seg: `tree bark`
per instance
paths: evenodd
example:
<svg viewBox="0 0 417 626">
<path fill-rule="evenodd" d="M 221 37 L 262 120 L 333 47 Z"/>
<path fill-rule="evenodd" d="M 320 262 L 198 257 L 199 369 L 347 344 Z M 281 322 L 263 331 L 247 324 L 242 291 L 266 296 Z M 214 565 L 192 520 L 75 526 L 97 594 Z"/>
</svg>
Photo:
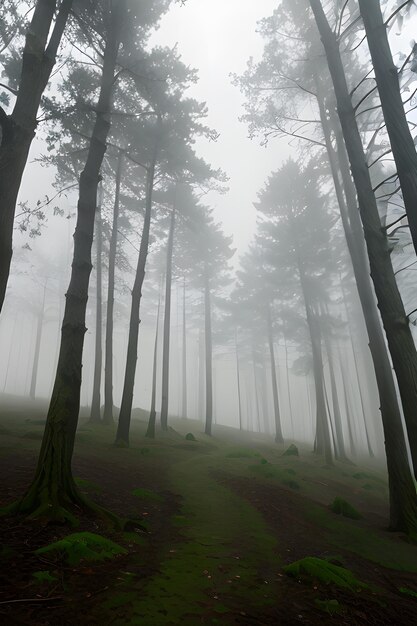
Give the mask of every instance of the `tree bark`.
<svg viewBox="0 0 417 626">
<path fill-rule="evenodd" d="M 106 320 L 105 355 L 105 371 L 104 392 L 105 398 L 103 420 L 103 424 L 110 424 L 114 422 L 113 413 L 114 404 L 113 399 L 113 344 L 114 310 L 115 274 L 118 237 L 118 226 L 120 203 L 120 192 L 123 162 L 123 155 L 120 151 L 116 173 L 116 185 L 113 212 L 112 229 L 109 250 L 108 286 L 107 297 Z"/>
<path fill-rule="evenodd" d="M 169 367 L 170 345 L 170 329 L 171 307 L 172 275 L 172 262 L 175 228 L 176 208 L 175 202 L 171 212 L 170 228 L 169 232 L 167 250 L 166 279 L 165 304 L 164 317 L 163 350 L 162 377 L 161 419 L 161 426 L 164 431 L 168 430 L 169 385 Z"/>
<path fill-rule="evenodd" d="M 95 338 L 95 357 L 93 381 L 93 388 L 90 418 L 91 423 L 101 423 L 101 382 L 102 360 L 102 234 L 101 211 L 102 193 L 100 189 L 100 194 L 96 214 L 96 315 Z"/>
<path fill-rule="evenodd" d="M 206 384 L 206 407 L 205 430 L 205 434 L 211 436 L 212 432 L 213 406 L 213 383 L 212 360 L 212 334 L 211 311 L 211 301 L 210 280 L 208 274 L 207 267 L 205 271 L 204 301 L 205 303 L 205 362 Z"/>
<path fill-rule="evenodd" d="M 78 490 L 72 475 L 71 464 L 80 404 L 82 356 L 85 331 L 85 320 L 89 280 L 92 267 L 91 254 L 100 170 L 106 149 L 106 143 L 111 124 L 111 108 L 115 69 L 120 41 L 120 20 L 122 13 L 121 4 L 116 8 L 112 5 L 109 9 L 108 21 L 109 27 L 104 55 L 100 92 L 96 116 L 85 167 L 80 177 L 76 228 L 74 236 L 74 251 L 70 283 L 67 292 L 58 365 L 36 472 L 31 486 L 15 508 L 19 512 L 50 519 L 76 521 L 69 509 L 74 504 L 86 507 L 86 502 Z"/>
<path fill-rule="evenodd" d="M 159 328 L 160 311 L 161 299 L 161 293 L 159 295 L 156 326 L 154 347 L 153 360 L 152 388 L 151 397 L 151 405 L 148 425 L 146 433 L 146 437 L 151 438 L 155 438 L 156 416 L 156 395 L 157 373 L 158 342 Z"/>
<path fill-rule="evenodd" d="M 0 146 L 0 312 L 4 301 L 11 264 L 13 228 L 16 204 L 22 178 L 37 125 L 37 116 L 42 96 L 48 82 L 56 60 L 57 53 L 66 24 L 73 0 L 62 0 L 49 41 L 48 38 L 57 5 L 56 0 L 37 0 L 32 19 L 27 31 L 23 53 L 21 75 L 15 104 L 12 113 L 8 116 L 0 106 L 1 141 Z"/>
<path fill-rule="evenodd" d="M 359 0 L 360 11 L 364 24 L 383 113 L 402 192 L 403 199 L 415 251 L 417 254 L 417 154 L 414 142 L 407 120 L 402 100 L 398 72 L 393 60 L 387 33 L 387 28 L 383 19 L 379 0 Z"/>
<path fill-rule="evenodd" d="M 324 47 L 337 101 L 338 113 L 342 128 L 358 199 L 373 280 L 380 310 L 400 390 L 412 454 L 415 473 L 417 468 L 417 433 L 415 411 L 417 404 L 417 355 L 404 308 L 394 276 L 387 239 L 381 228 L 376 201 L 373 191 L 368 168 L 347 85 L 336 36 L 331 30 L 319 0 L 309 0 Z M 390 528 L 412 534 L 417 531 L 417 501 L 415 489 L 407 461 L 407 455 L 401 421 L 397 419 L 397 402 L 393 402 L 393 397 L 389 385 L 390 375 L 385 369 L 384 354 L 380 354 L 380 366 L 376 372 L 382 405 L 387 412 L 383 415 L 390 490 Z M 383 387 L 388 381 L 388 388 Z"/>
<path fill-rule="evenodd" d="M 40 354 L 40 350 L 42 335 L 44 319 L 44 315 L 46 295 L 47 282 L 46 280 L 44 287 L 42 305 L 40 310 L 38 314 L 37 326 L 37 330 L 35 344 L 34 358 L 32 370 L 30 389 L 29 395 L 33 400 L 36 396 L 36 388 Z"/>
<path fill-rule="evenodd" d="M 148 254 L 152 209 L 152 201 L 155 172 L 159 142 L 158 133 L 160 132 L 158 127 L 152 160 L 147 173 L 146 196 L 146 205 L 139 253 L 135 279 L 132 291 L 131 311 L 130 316 L 128 344 L 123 391 L 115 443 L 119 446 L 129 446 L 129 440 L 131 417 L 137 361 L 137 356 L 140 320 L 140 307 L 142 295 L 142 288 L 145 276 L 146 264 Z"/>
<path fill-rule="evenodd" d="M 281 444 L 285 443 L 284 442 L 281 423 L 279 403 L 276 366 L 274 350 L 273 334 L 271 312 L 269 305 L 266 310 L 266 318 L 267 334 L 270 358 L 271 370 L 271 376 L 273 397 L 275 424 L 275 442 Z"/>
</svg>

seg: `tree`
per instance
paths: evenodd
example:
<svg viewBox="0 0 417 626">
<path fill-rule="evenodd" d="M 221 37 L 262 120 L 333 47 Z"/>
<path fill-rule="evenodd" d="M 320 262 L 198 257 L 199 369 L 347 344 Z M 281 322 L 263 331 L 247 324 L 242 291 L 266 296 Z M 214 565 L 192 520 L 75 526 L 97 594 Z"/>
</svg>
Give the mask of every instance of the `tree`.
<svg viewBox="0 0 417 626">
<path fill-rule="evenodd" d="M 12 112 L 8 115 L 0 105 L 0 126 L 1 132 L 0 157 L 0 312 L 4 302 L 12 255 L 12 239 L 14 218 L 17 199 L 31 144 L 35 135 L 37 124 L 37 116 L 43 93 L 47 85 L 54 67 L 62 37 L 73 2 L 73 0 L 63 0 L 59 3 L 53 0 L 37 0 L 31 21 L 27 30 L 22 58 L 20 78 L 16 89 L 9 89 L 16 98 Z"/>
<path fill-rule="evenodd" d="M 211 437 L 212 432 L 213 412 L 213 346 L 212 329 L 213 307 L 215 303 L 216 294 L 230 282 L 228 262 L 235 252 L 231 247 L 232 238 L 225 236 L 218 224 L 214 221 L 211 210 L 197 204 L 194 219 L 190 226 L 189 235 L 190 239 L 189 243 L 190 255 L 194 261 L 192 279 L 192 284 L 203 291 L 204 297 L 204 335 L 205 357 L 205 393 L 206 399 L 205 422 L 205 433 Z"/>
<path fill-rule="evenodd" d="M 194 100 L 182 98 L 182 88 L 190 78 L 190 71 L 185 69 L 181 62 L 175 57 L 173 63 L 173 86 L 177 81 L 181 89 L 174 89 L 169 83 L 166 92 L 161 91 L 158 81 L 154 81 L 156 86 L 148 95 L 152 109 L 157 117 L 156 126 L 150 136 L 152 156 L 147 171 L 148 176 L 146 209 L 134 288 L 132 292 L 132 304 L 124 387 L 116 441 L 120 445 L 128 445 L 137 355 L 137 344 L 139 329 L 139 315 L 142 285 L 144 278 L 149 244 L 150 226 L 156 167 L 162 202 L 168 198 L 168 203 L 173 201 L 169 197 L 178 182 L 192 180 L 204 182 L 217 175 L 202 159 L 198 159 L 191 147 L 195 135 L 201 134 L 207 136 L 212 133 L 201 121 L 205 114 L 205 107 Z M 166 398 L 167 372 L 164 356 L 163 373 L 164 380 L 162 394 Z M 167 330 L 164 334 L 164 352 L 167 356 Z M 165 403 L 161 412 L 161 422 L 165 424 Z M 165 316 L 169 310 L 169 297 L 165 299 Z M 167 272 L 167 290 L 170 289 L 170 278 Z M 174 233 L 172 229 L 172 243 Z"/>
<path fill-rule="evenodd" d="M 103 35 L 105 46 L 100 83 L 100 93 L 96 109 L 96 117 L 84 169 L 80 177 L 76 229 L 74 237 L 74 252 L 70 284 L 67 292 L 58 365 L 37 467 L 32 484 L 23 497 L 12 509 L 17 512 L 55 520 L 65 520 L 75 523 L 70 507 L 77 505 L 101 513 L 100 508 L 87 502 L 78 490 L 72 475 L 71 464 L 80 404 L 81 371 L 88 287 L 91 270 L 91 254 L 96 206 L 96 200 L 102 162 L 105 154 L 107 137 L 110 129 L 110 114 L 116 65 L 126 14 L 126 3 L 115 5 L 110 3 L 103 17 Z"/>
<path fill-rule="evenodd" d="M 320 318 L 321 305 L 326 296 L 322 284 L 322 277 L 329 262 L 330 239 L 329 234 L 331 222 L 327 213 L 325 200 L 318 191 L 317 174 L 311 165 L 302 171 L 294 162 L 290 161 L 270 177 L 266 186 L 260 193 L 257 208 L 264 218 L 259 227 L 261 235 L 264 239 L 268 261 L 274 269 L 281 289 L 286 276 L 293 293 L 293 274 L 297 275 L 299 291 L 305 314 L 311 346 L 316 396 L 316 451 L 325 455 L 327 464 L 332 464 L 332 451 L 324 392 L 322 345 L 322 332 Z M 314 250 L 314 256 L 310 255 L 310 250 Z"/>
<path fill-rule="evenodd" d="M 96 212 L 96 309 L 95 338 L 95 355 L 92 402 L 90 417 L 90 423 L 101 423 L 101 382 L 102 360 L 102 219 L 101 214 L 102 194 L 101 192 Z"/>
<path fill-rule="evenodd" d="M 398 70 L 394 63 L 387 35 L 387 21 L 384 21 L 379 0 L 359 0 L 359 6 L 365 29 L 381 105 L 402 191 L 404 205 L 415 250 L 417 254 L 417 153 L 405 112 L 401 94 Z"/>
<path fill-rule="evenodd" d="M 417 467 L 417 422 L 415 418 L 415 408 L 417 401 L 417 356 L 408 321 L 394 276 L 386 236 L 381 227 L 378 210 L 360 135 L 355 118 L 355 114 L 349 94 L 337 39 L 330 26 L 319 0 L 309 0 L 323 44 L 336 96 L 338 112 L 358 198 L 361 217 L 364 230 L 373 281 L 384 326 L 399 386 L 412 454 L 415 474 Z M 391 515 L 391 527 L 411 534 L 415 532 L 417 523 L 416 492 L 409 472 L 401 423 L 397 418 L 396 406 L 394 404 L 384 417 L 384 427 L 390 485 Z M 388 396 L 383 398 L 388 408 L 392 397 L 388 390 Z M 384 393 L 384 389 L 380 388 L 380 392 Z"/>
</svg>

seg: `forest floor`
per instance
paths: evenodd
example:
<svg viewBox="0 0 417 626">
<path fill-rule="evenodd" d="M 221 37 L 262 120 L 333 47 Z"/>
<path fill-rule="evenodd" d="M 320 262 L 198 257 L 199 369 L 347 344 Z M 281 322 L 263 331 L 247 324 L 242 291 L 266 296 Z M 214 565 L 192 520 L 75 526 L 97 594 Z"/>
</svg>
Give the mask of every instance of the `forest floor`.
<svg viewBox="0 0 417 626">
<path fill-rule="evenodd" d="M 81 419 L 73 467 L 80 488 L 87 496 L 122 516 L 140 517 L 148 532 L 117 532 L 92 519 L 80 516 L 79 527 L 45 526 L 38 521 L 1 517 L 0 623 L 8 625 L 54 626 L 99 625 L 104 626 L 223 625 L 352 624 L 398 625 L 415 623 L 417 608 L 417 548 L 399 535 L 387 531 L 387 484 L 383 470 L 371 462 L 339 463 L 331 470 L 306 447 L 299 445 L 299 456 L 282 456 L 290 443 L 278 447 L 263 437 L 239 435 L 227 428 L 215 427 L 212 439 L 202 434 L 202 424 L 186 420 L 172 420 L 170 430 L 152 441 L 144 437 L 146 424 L 138 410 L 133 429 L 130 449 L 113 448 L 114 427 L 92 426 Z M 44 407 L 31 405 L 30 409 L 13 408 L 3 409 L 0 416 L 0 507 L 11 502 L 24 492 L 32 478 L 43 429 Z M 284 567 L 308 556 L 349 570 L 349 581 L 326 578 L 324 568 L 290 577 Z M 77 549 L 36 551 L 74 533 L 86 548 L 90 537 L 101 536 L 103 555 Z M 337 515 L 328 507 L 336 496 L 347 500 L 362 516 L 358 520 Z M 190 431 L 197 441 L 184 439 Z"/>
</svg>

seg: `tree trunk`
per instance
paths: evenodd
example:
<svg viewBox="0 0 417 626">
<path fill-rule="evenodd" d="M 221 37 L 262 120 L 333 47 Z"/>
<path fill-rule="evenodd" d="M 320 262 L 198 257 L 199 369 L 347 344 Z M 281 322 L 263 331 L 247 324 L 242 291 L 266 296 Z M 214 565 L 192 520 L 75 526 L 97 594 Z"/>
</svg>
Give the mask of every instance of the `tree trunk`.
<svg viewBox="0 0 417 626">
<path fill-rule="evenodd" d="M 204 329 L 200 327 L 199 334 L 199 343 L 198 366 L 198 419 L 204 421 L 205 388 L 205 363 L 204 340 Z"/>
<path fill-rule="evenodd" d="M 395 279 L 386 237 L 382 230 L 375 197 L 373 192 L 368 168 L 347 85 L 336 36 L 330 28 L 319 0 L 309 0 L 311 5 L 324 47 L 335 91 L 339 116 L 357 193 L 374 285 L 400 390 L 415 470 L 417 463 L 417 430 L 415 426 L 415 408 L 417 404 L 417 378 L 416 351 L 403 305 Z M 390 488 L 390 528 L 414 534 L 417 530 L 417 501 L 415 489 L 409 469 L 402 425 L 390 386 L 390 372 L 385 369 L 387 364 L 377 345 L 373 347 L 381 405 L 385 437 Z"/>
<path fill-rule="evenodd" d="M 417 254 L 417 154 L 414 142 L 407 120 L 402 100 L 397 68 L 394 63 L 388 39 L 387 30 L 382 14 L 379 0 L 359 0 L 359 6 L 365 29 L 383 113 L 402 192 L 403 199 L 415 251 Z"/>
<path fill-rule="evenodd" d="M 37 125 L 37 115 L 42 96 L 54 67 L 58 50 L 72 4 L 72 0 L 62 0 L 48 43 L 48 38 L 57 5 L 56 0 L 38 0 L 26 35 L 19 86 L 15 104 L 10 116 L 0 107 L 0 122 L 1 132 L 0 157 L 0 312 L 4 302 L 12 255 L 12 240 L 15 209 L 22 178 Z"/>
<path fill-rule="evenodd" d="M 152 201 L 156 163 L 159 143 L 159 129 L 158 127 L 152 160 L 147 173 L 146 196 L 146 205 L 142 233 L 135 279 L 132 291 L 132 295 L 128 342 L 124 382 L 122 397 L 115 443 L 119 446 L 129 446 L 129 438 L 136 369 L 140 319 L 140 307 L 142 295 L 142 288 L 145 276 L 146 264 L 148 254 L 152 209 Z"/>
<path fill-rule="evenodd" d="M 285 335 L 284 336 L 285 358 L 286 377 L 287 387 L 287 391 L 289 407 L 289 413 L 292 432 L 292 436 L 294 437 L 294 427 L 293 414 L 291 394 L 290 383 L 289 373 L 288 360 L 288 352 L 287 343 Z"/>
<path fill-rule="evenodd" d="M 156 395 L 157 373 L 158 342 L 159 328 L 160 311 L 161 299 L 161 292 L 159 295 L 157 314 L 155 337 L 153 359 L 152 389 L 151 396 L 151 405 L 148 425 L 146 433 L 146 437 L 151 438 L 155 438 L 156 414 Z"/>
<path fill-rule="evenodd" d="M 258 432 L 261 432 L 260 419 L 260 412 L 259 397 L 258 390 L 256 360 L 255 351 L 253 347 L 252 352 L 252 361 L 254 392 L 255 404 L 257 420 Z"/>
<path fill-rule="evenodd" d="M 327 416 L 324 389 L 324 383 L 321 334 L 320 322 L 317 318 L 317 312 L 314 311 L 312 300 L 307 283 L 304 263 L 301 257 L 296 224 L 294 222 L 294 217 L 292 209 L 288 213 L 294 244 L 297 267 L 304 304 L 312 351 L 314 383 L 315 383 L 316 407 L 316 434 L 314 447 L 314 451 L 320 454 L 324 454 L 327 465 L 333 465 L 333 459 L 329 427 L 329 422 Z"/>
<path fill-rule="evenodd" d="M 273 398 L 275 423 L 275 442 L 281 444 L 285 443 L 284 442 L 281 423 L 278 393 L 277 376 L 274 349 L 273 334 L 271 312 L 269 305 L 266 310 L 266 316 L 267 334 L 270 357 Z"/>
<path fill-rule="evenodd" d="M 372 446 L 370 440 L 366 417 L 365 406 L 363 395 L 362 386 L 360 377 L 359 373 L 357 357 L 352 332 L 351 323 L 351 319 L 345 293 L 343 286 L 342 280 L 340 280 L 340 283 L 342 294 L 345 311 L 348 324 L 348 330 L 354 363 L 357 382 L 358 387 L 361 406 L 361 410 L 367 443 L 368 451 L 370 457 L 372 458 L 375 456 L 373 452 Z"/>
<path fill-rule="evenodd" d="M 99 200 L 96 213 L 96 316 L 95 339 L 95 357 L 93 381 L 93 388 L 90 418 L 91 423 L 101 423 L 101 382 L 102 360 L 102 232 L 101 213 L 102 191 L 100 189 Z"/>
<path fill-rule="evenodd" d="M 184 275 L 183 290 L 183 325 L 182 348 L 182 417 L 186 419 L 188 415 L 187 414 L 187 347 L 186 324 L 186 290 L 185 277 Z"/>
<path fill-rule="evenodd" d="M 212 335 L 211 312 L 211 301 L 210 282 L 206 267 L 205 274 L 205 289 L 204 293 L 205 311 L 205 362 L 206 384 L 206 409 L 205 430 L 205 434 L 211 436 L 212 432 L 213 406 L 213 393 L 212 370 Z"/>
<path fill-rule="evenodd" d="M 34 358 L 32 370 L 30 389 L 30 396 L 33 400 L 36 395 L 36 388 L 38 369 L 39 364 L 40 350 L 44 318 L 45 302 L 46 298 L 46 294 L 47 280 L 44 286 L 43 299 L 41 308 L 38 314 L 37 327 L 35 346 Z"/>
<path fill-rule="evenodd" d="M 68 509 L 74 504 L 86 506 L 86 502 L 78 490 L 72 475 L 71 464 L 80 404 L 81 373 L 89 279 L 92 267 L 91 258 L 98 186 L 100 178 L 100 170 L 106 149 L 106 143 L 111 124 L 110 115 L 115 69 L 119 45 L 120 21 L 122 10 L 119 5 L 117 9 L 111 6 L 108 17 L 109 30 L 104 54 L 100 93 L 95 121 L 85 167 L 80 177 L 76 228 L 74 236 L 74 251 L 70 283 L 67 290 L 60 351 L 54 387 L 47 417 L 46 425 L 35 476 L 31 486 L 16 507 L 17 511 L 56 520 L 69 520 L 74 522 L 74 517 Z"/>
<path fill-rule="evenodd" d="M 175 202 L 171 212 L 170 225 L 167 248 L 166 281 L 164 320 L 163 347 L 162 380 L 161 415 L 161 426 L 164 431 L 168 430 L 169 385 L 169 369 L 170 347 L 170 329 L 171 307 L 172 275 L 172 262 L 174 239 L 175 227 L 176 209 Z"/>
<path fill-rule="evenodd" d="M 235 343 L 236 365 L 237 386 L 238 398 L 238 406 L 239 426 L 240 432 L 242 429 L 242 409 L 241 396 L 240 375 L 239 354 L 238 347 L 238 343 L 237 328 L 235 328 Z"/>
<path fill-rule="evenodd" d="M 345 409 L 346 419 L 348 430 L 350 450 L 352 455 L 355 456 L 357 455 L 356 448 L 354 440 L 353 431 L 353 418 L 349 406 L 349 398 L 347 388 L 347 375 L 345 366 L 339 350 L 339 361 L 341 370 L 343 387 Z"/>
<path fill-rule="evenodd" d="M 333 461 L 331 444 L 329 426 L 329 422 L 327 416 L 324 392 L 323 359 L 322 361 L 321 330 L 318 322 L 312 311 L 307 297 L 305 296 L 307 321 L 312 349 L 313 365 L 313 371 L 315 387 L 316 401 L 316 447 L 315 451 L 319 454 L 324 454 L 327 465 L 332 465 Z"/>
<path fill-rule="evenodd" d="M 12 334 L 11 335 L 11 340 L 8 354 L 6 370 L 5 374 L 5 378 L 3 386 L 3 393 L 5 393 L 10 370 L 11 358 L 13 353 L 16 346 L 15 337 L 16 335 L 16 331 L 18 323 L 18 313 L 14 317 Z"/>
<path fill-rule="evenodd" d="M 114 405 L 113 400 L 113 344 L 114 310 L 115 273 L 117 252 L 118 232 L 118 225 L 120 202 L 120 191 L 123 161 L 123 155 L 120 151 L 119 155 L 116 176 L 116 186 L 113 212 L 112 229 L 109 250 L 108 286 L 107 299 L 106 322 L 105 353 L 105 371 L 104 392 L 105 398 L 103 420 L 104 425 L 113 423 L 113 409 Z"/>
<path fill-rule="evenodd" d="M 325 332 L 324 337 L 324 341 L 328 360 L 330 379 L 334 421 L 336 434 L 337 454 L 338 458 L 344 461 L 348 460 L 347 458 L 344 441 L 343 428 L 339 402 L 334 367 L 334 363 L 331 345 L 328 335 Z"/>
</svg>

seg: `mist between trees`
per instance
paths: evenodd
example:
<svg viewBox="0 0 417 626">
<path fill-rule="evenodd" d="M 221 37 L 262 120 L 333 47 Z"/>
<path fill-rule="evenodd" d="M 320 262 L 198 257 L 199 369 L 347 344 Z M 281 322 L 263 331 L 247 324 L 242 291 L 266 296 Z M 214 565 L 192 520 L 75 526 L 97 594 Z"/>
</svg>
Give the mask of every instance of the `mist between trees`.
<svg viewBox="0 0 417 626">
<path fill-rule="evenodd" d="M 174 2 L 38 0 L 34 3 L 4 1 L 1 8 L 0 163 L 0 386 L 6 402 L 13 396 L 50 400 L 37 469 L 26 493 L 9 508 L 9 513 L 73 521 L 75 509 L 95 514 L 113 516 L 82 496 L 70 468 L 81 405 L 93 424 L 115 424 L 114 445 L 129 447 L 131 419 L 146 417 L 149 439 L 169 430 L 172 417 L 199 420 L 206 436 L 215 435 L 218 424 L 261 435 L 273 442 L 304 442 L 330 466 L 364 459 L 387 464 L 390 493 L 390 527 L 412 536 L 417 532 L 417 502 L 414 477 L 417 467 L 417 357 L 415 344 L 417 219 L 416 90 L 416 44 L 404 37 L 415 17 L 415 3 L 383 0 L 335 1 L 283 0 L 257 27 L 264 46 L 261 58 L 248 60 L 246 72 L 229 78 L 244 99 L 244 108 L 235 112 L 253 140 L 272 152 L 285 143 L 291 156 L 277 161 L 255 197 L 246 198 L 258 217 L 250 247 L 237 250 L 232 236 L 224 232 L 215 199 L 227 195 L 231 182 L 222 162 L 210 164 L 204 156 L 204 143 L 223 141 L 211 125 L 208 106 L 190 95 L 189 88 L 198 82 L 198 71 L 182 60 L 179 47 L 153 45 L 154 32 Z M 23 174 L 34 157 L 53 182 L 53 193 L 30 179 L 20 193 Z"/>
</svg>

